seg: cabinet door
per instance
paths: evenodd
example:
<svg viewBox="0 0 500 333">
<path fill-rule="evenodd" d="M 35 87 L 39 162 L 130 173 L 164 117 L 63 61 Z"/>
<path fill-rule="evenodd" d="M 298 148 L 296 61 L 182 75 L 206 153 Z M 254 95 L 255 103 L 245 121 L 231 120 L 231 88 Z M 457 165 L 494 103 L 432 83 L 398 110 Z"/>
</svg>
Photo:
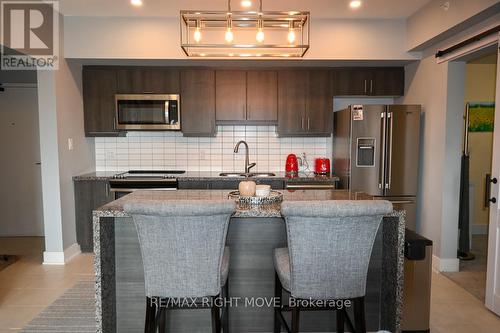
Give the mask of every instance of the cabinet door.
<svg viewBox="0 0 500 333">
<path fill-rule="evenodd" d="M 225 70 L 221 71 L 216 71 L 216 120 L 229 121 L 245 121 L 247 116 L 246 103 L 246 71 L 240 71 Z"/>
<path fill-rule="evenodd" d="M 181 119 L 182 131 L 185 136 L 213 136 L 215 133 L 215 72 L 212 70 L 202 70 L 194 69 L 192 70 L 183 70 L 181 73 Z"/>
<path fill-rule="evenodd" d="M 81 248 L 81 252 L 93 252 L 93 224 L 92 211 L 107 203 L 108 203 L 114 200 L 112 193 L 109 191 L 108 180 L 81 180 L 74 182 L 74 187 L 76 230 L 77 241 Z"/>
<path fill-rule="evenodd" d="M 115 136 L 119 134 L 115 125 L 115 96 L 117 87 L 115 70 L 109 69 L 84 68 L 82 76 L 84 115 L 84 124 L 86 136 Z"/>
<path fill-rule="evenodd" d="M 166 94 L 178 94 L 180 89 L 179 86 L 179 71 L 174 69 L 150 68 L 142 68 L 122 69 L 117 70 L 118 89 L 119 93 L 126 94 L 143 93 Z"/>
<path fill-rule="evenodd" d="M 333 122 L 333 102 L 332 83 L 331 72 L 327 70 L 309 70 L 307 105 L 306 108 L 306 119 L 305 126 L 308 134 L 320 134 L 327 135 L 332 132 Z"/>
<path fill-rule="evenodd" d="M 369 94 L 369 81 L 371 77 L 371 73 L 369 69 L 347 68 L 338 68 L 333 70 L 333 96 L 346 96 L 355 95 L 360 96 Z"/>
<path fill-rule="evenodd" d="M 247 71 L 247 120 L 254 121 L 277 121 L 277 76 L 277 72 L 273 71 Z"/>
<path fill-rule="evenodd" d="M 400 96 L 404 95 L 404 67 L 387 67 L 385 68 L 376 68 L 372 69 L 372 73 L 370 83 L 370 95 L 379 96 Z"/>
<path fill-rule="evenodd" d="M 278 76 L 278 126 L 277 130 L 279 134 L 283 136 L 298 135 L 304 135 L 305 115 L 307 88 L 308 72 L 305 70 L 288 70 L 286 71 L 279 71 Z"/>
</svg>

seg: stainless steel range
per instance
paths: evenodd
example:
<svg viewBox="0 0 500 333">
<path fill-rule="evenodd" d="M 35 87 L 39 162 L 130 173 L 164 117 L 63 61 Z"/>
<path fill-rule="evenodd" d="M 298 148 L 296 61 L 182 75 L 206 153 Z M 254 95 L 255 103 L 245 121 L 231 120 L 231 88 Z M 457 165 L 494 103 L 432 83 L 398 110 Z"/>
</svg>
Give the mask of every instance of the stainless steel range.
<svg viewBox="0 0 500 333">
<path fill-rule="evenodd" d="M 176 175 L 182 174 L 186 171 L 178 170 L 132 170 L 116 174 L 109 180 L 109 182 L 111 191 L 115 193 L 115 200 L 129 193 L 139 189 L 156 190 L 177 190 L 178 186 L 178 181 Z"/>
</svg>

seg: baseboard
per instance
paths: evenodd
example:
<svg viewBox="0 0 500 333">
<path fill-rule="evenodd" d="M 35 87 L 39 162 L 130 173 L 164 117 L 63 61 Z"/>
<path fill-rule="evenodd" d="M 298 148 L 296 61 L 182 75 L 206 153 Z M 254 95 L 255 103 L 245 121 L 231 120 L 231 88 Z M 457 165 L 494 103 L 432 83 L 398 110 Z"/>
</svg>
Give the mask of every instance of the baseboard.
<svg viewBox="0 0 500 333">
<path fill-rule="evenodd" d="M 435 255 L 433 255 L 432 260 L 432 267 L 434 271 L 441 272 L 458 272 L 459 270 L 459 260 L 458 258 L 444 259 L 440 258 Z"/>
<path fill-rule="evenodd" d="M 70 261 L 76 256 L 81 253 L 80 247 L 76 242 L 63 251 L 55 252 L 44 251 L 43 256 L 43 264 L 48 265 L 63 265 Z"/>
<path fill-rule="evenodd" d="M 471 231 L 472 235 L 487 235 L 489 226 L 486 224 L 472 224 L 471 227 Z"/>
</svg>

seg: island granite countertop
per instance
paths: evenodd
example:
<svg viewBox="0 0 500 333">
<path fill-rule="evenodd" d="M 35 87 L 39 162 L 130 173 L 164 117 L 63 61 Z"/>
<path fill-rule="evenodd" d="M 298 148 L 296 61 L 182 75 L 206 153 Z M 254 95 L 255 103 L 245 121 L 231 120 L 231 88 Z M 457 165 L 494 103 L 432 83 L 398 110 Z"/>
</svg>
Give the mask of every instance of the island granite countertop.
<svg viewBox="0 0 500 333">
<path fill-rule="evenodd" d="M 231 200 L 228 196 L 231 190 L 178 190 L 174 191 L 168 190 L 138 190 L 109 203 L 101 207 L 94 211 L 94 216 L 99 217 L 122 217 L 129 216 L 123 211 L 123 207 L 127 202 L 149 201 L 190 200 Z M 283 201 L 314 201 L 337 200 L 373 200 L 373 197 L 362 192 L 351 192 L 348 190 L 280 190 L 279 192 L 283 193 Z M 258 205 L 246 206 L 238 205 L 233 217 L 281 217 L 280 208 L 281 204 L 276 204 Z"/>
</svg>

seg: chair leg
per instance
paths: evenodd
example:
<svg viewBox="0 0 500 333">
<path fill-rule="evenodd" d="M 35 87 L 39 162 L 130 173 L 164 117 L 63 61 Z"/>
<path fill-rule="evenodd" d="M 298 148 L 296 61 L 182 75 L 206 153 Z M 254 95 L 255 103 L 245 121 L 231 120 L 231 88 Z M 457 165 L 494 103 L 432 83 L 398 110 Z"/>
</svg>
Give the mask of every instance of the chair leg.
<svg viewBox="0 0 500 333">
<path fill-rule="evenodd" d="M 229 276 L 228 276 L 224 289 L 223 293 L 224 295 L 224 310 L 223 321 L 222 325 L 224 333 L 229 333 L 229 306 L 228 306 L 226 301 L 229 300 Z"/>
<path fill-rule="evenodd" d="M 336 314 L 336 332 L 339 333 L 344 333 L 345 321 L 345 313 L 343 308 L 341 309 L 339 309 L 335 310 Z"/>
<path fill-rule="evenodd" d="M 274 296 L 276 301 L 280 300 L 279 301 L 280 306 L 281 305 L 282 299 L 282 286 L 277 273 L 275 271 L 275 277 Z M 280 310 L 280 308 L 276 306 L 274 310 L 274 333 L 280 333 L 281 331 L 281 322 L 279 314 Z"/>
<path fill-rule="evenodd" d="M 158 307 L 160 306 L 154 308 L 156 309 L 155 314 L 154 321 L 152 330 L 149 332 L 154 333 L 156 333 L 159 328 L 160 330 L 159 332 L 161 332 L 161 326 L 162 319 L 161 319 L 164 315 L 164 311 L 166 310 L 162 307 Z"/>
<path fill-rule="evenodd" d="M 166 333 L 166 323 L 167 309 L 165 308 L 161 308 L 161 310 L 159 314 L 159 332 L 162 333 Z"/>
<path fill-rule="evenodd" d="M 358 333 L 366 333 L 365 313 L 364 298 L 365 297 L 360 297 L 353 300 L 354 310 L 355 332 Z"/>
<path fill-rule="evenodd" d="M 144 332 L 146 333 L 150 333 L 152 330 L 152 322 L 154 321 L 154 317 L 153 308 L 151 305 L 151 299 L 148 297 L 146 297 L 146 304 L 145 323 Z"/>
<path fill-rule="evenodd" d="M 300 319 L 300 311 L 298 307 L 293 307 L 291 311 L 292 311 L 292 320 L 291 333 L 299 333 Z"/>
<path fill-rule="evenodd" d="M 211 308 L 211 313 L 212 329 L 212 333 L 220 333 L 221 331 L 221 324 L 219 307 L 217 307 L 214 303 Z"/>
</svg>

